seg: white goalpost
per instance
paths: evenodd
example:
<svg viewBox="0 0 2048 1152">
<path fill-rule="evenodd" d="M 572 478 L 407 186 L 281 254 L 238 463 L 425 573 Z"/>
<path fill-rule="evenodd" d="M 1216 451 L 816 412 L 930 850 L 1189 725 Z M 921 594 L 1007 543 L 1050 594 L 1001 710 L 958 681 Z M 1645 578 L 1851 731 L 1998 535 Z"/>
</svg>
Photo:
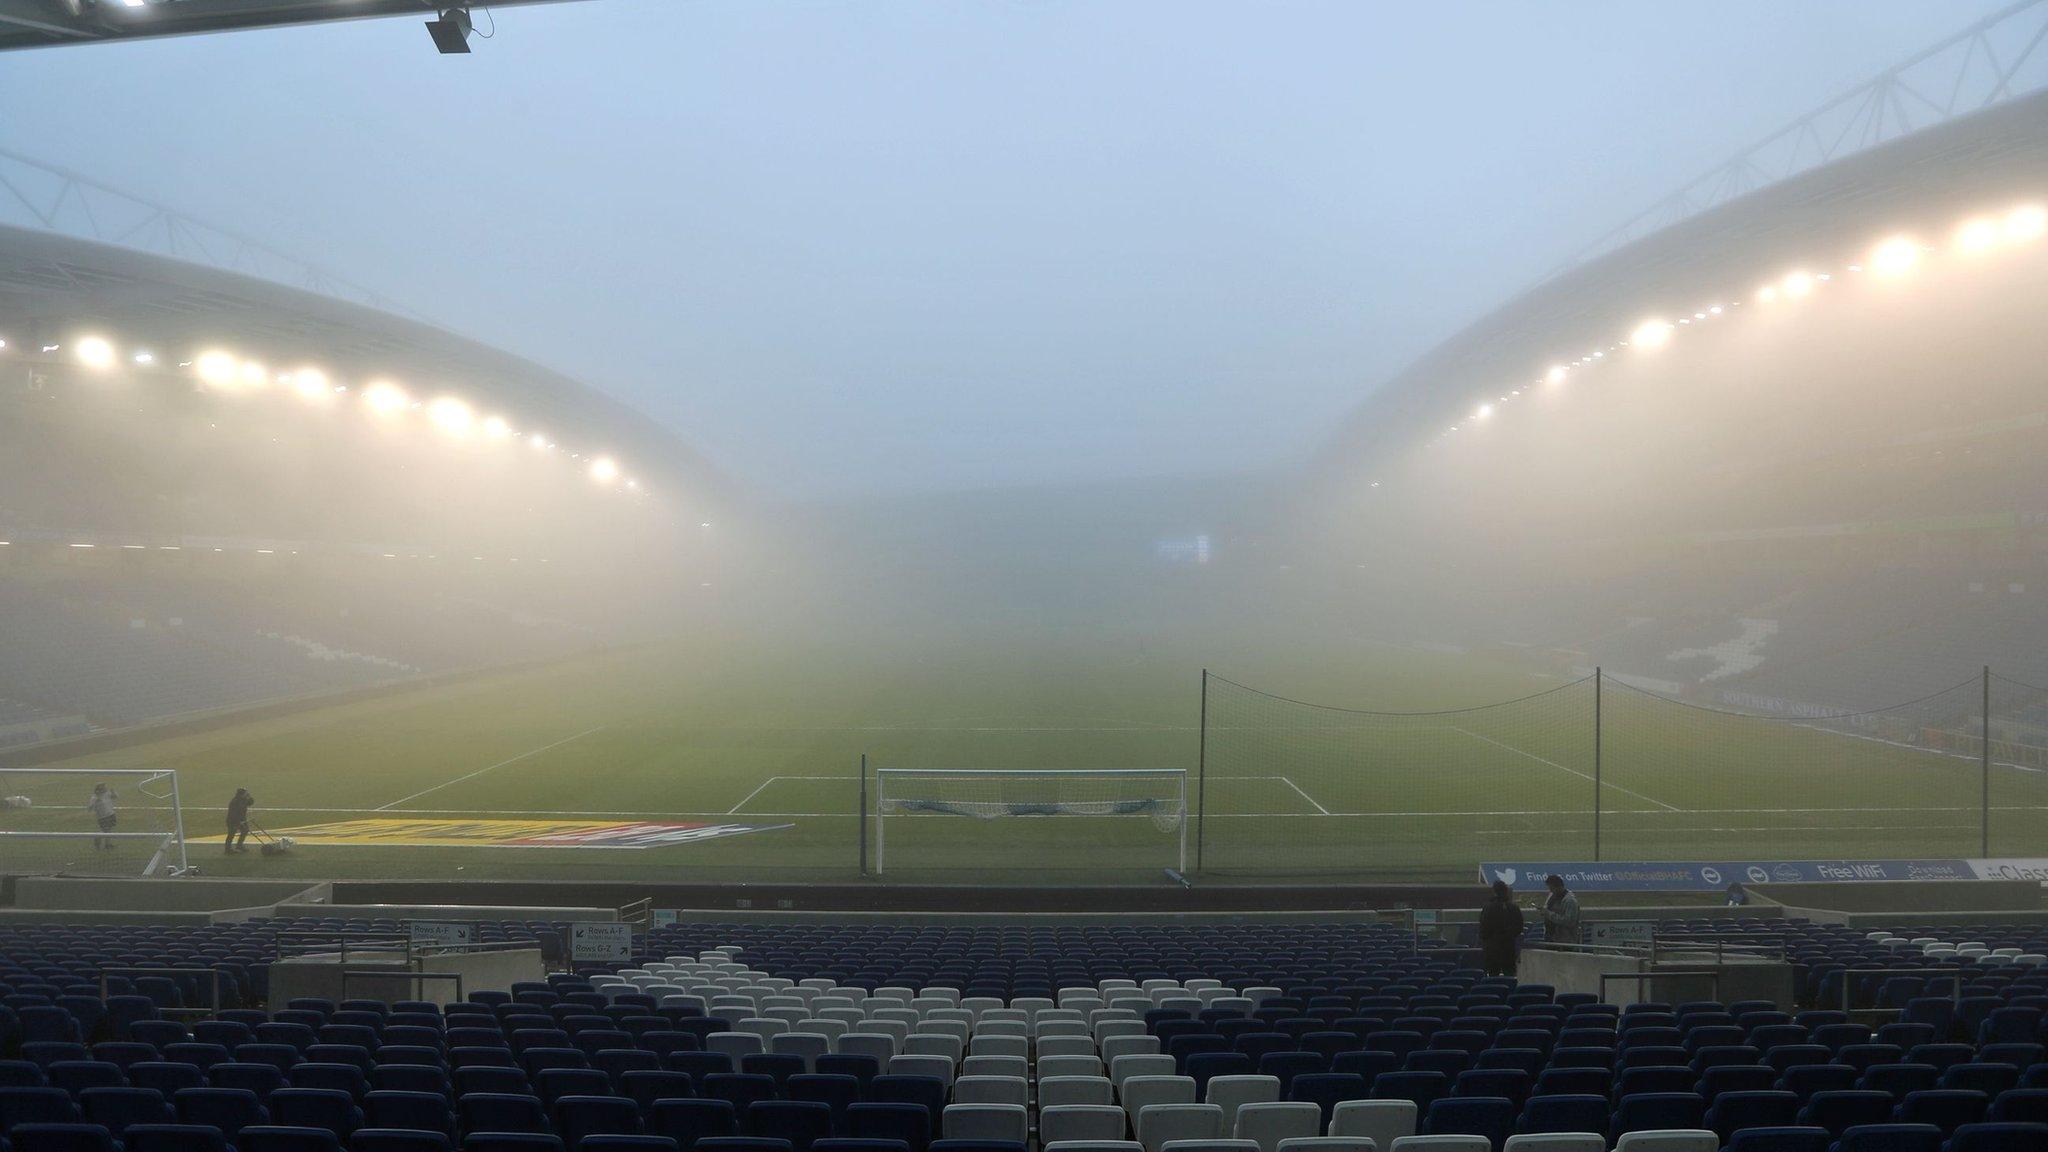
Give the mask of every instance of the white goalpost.
<svg viewBox="0 0 2048 1152">
<path fill-rule="evenodd" d="M 890 833 L 904 833 L 903 821 L 943 822 L 950 859 L 918 862 L 933 865 L 1001 867 L 1000 849 L 1015 844 L 1028 854 L 1016 867 L 1056 867 L 1060 862 L 1035 850 L 1045 839 L 1033 831 L 998 831 L 994 823 L 1054 818 L 1083 820 L 1081 839 L 1102 852 L 1127 855 L 1132 866 L 1163 867 L 1185 874 L 1187 863 L 1188 809 L 1187 771 L 1183 769 L 1104 769 L 1036 770 L 876 768 L 873 810 L 874 871 L 884 872 Z M 1162 858 L 1147 862 L 1140 857 L 1155 850 Z"/>
<path fill-rule="evenodd" d="M 102 875 L 177 876 L 188 870 L 181 798 L 175 769 L 0 768 L 0 872 L 34 874 L 64 873 Z M 95 804 L 96 786 L 104 785 L 111 797 Z M 112 828 L 103 830 L 100 820 L 111 808 Z"/>
</svg>

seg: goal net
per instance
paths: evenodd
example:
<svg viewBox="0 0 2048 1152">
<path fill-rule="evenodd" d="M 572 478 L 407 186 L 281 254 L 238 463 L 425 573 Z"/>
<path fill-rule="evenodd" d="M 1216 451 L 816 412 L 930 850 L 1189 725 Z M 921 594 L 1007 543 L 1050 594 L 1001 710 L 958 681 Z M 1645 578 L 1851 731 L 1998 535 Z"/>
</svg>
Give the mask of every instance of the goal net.
<svg viewBox="0 0 2048 1152">
<path fill-rule="evenodd" d="M 165 769 L 70 769 L 0 768 L 0 872 L 15 874 L 51 874 L 151 876 L 183 874 L 187 865 L 177 772 Z M 110 815 L 111 827 L 101 825 Z"/>
<path fill-rule="evenodd" d="M 1166 868 L 1185 872 L 1187 860 L 1187 773 L 1181 769 L 1099 769 L 1039 770 L 878 768 L 873 806 L 874 866 L 878 874 L 885 869 L 1072 869 L 1109 872 L 1137 868 Z"/>
</svg>

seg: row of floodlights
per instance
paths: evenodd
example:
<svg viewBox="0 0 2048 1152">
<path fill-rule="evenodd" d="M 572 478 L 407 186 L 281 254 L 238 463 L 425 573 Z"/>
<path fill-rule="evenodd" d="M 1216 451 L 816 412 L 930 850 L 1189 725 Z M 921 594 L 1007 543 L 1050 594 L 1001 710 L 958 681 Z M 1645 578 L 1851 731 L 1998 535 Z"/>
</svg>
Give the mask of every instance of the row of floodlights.
<svg viewBox="0 0 2048 1152">
<path fill-rule="evenodd" d="M 289 390 L 311 405 L 323 407 L 336 404 L 353 392 L 363 411 L 380 420 L 395 421 L 420 411 L 434 428 L 451 439 L 510 443 L 522 439 L 535 452 L 560 453 L 581 463 L 591 480 L 602 486 L 619 486 L 634 492 L 643 491 L 640 481 L 625 474 L 619 462 L 605 453 L 589 456 L 563 449 L 542 431 L 521 431 L 502 415 L 480 415 L 469 402 L 450 394 L 422 401 L 393 380 L 374 379 L 356 388 L 333 380 L 318 367 L 307 366 L 274 374 L 263 363 L 222 350 L 208 350 L 176 365 L 179 371 L 189 371 L 204 388 L 221 393 L 253 392 L 275 386 Z M 68 351 L 71 359 L 91 372 L 111 371 L 125 361 L 141 368 L 157 367 L 160 359 L 151 350 L 139 348 L 125 354 L 107 337 L 86 332 L 65 343 L 42 344 L 39 349 L 44 355 L 60 355 Z M 0 338 L 0 351 L 9 346 Z"/>
<path fill-rule="evenodd" d="M 1624 339 L 1616 339 L 1570 361 L 1554 363 L 1528 384 L 1510 387 L 1494 400 L 1477 402 L 1465 420 L 1451 425 L 1430 442 L 1437 443 L 1471 423 L 1493 418 L 1498 407 L 1522 396 L 1525 388 L 1557 388 L 1576 372 L 1598 365 L 1617 352 L 1655 353 L 1667 348 L 1683 327 L 1711 322 L 1746 303 L 1739 298 L 1709 305 L 1675 320 L 1657 315 L 1639 322 Z M 1957 225 L 1947 250 L 1960 257 L 1973 258 L 2032 244 L 2048 234 L 2048 207 L 2030 203 L 2018 206 L 2001 215 L 1974 216 Z M 1872 247 L 1860 263 L 1847 264 L 1842 273 L 1896 281 L 1914 273 L 1927 257 L 1943 250 L 1909 234 L 1888 237 Z M 1746 302 L 1760 307 L 1803 300 L 1836 278 L 1836 272 L 1795 269 L 1758 287 Z"/>
</svg>

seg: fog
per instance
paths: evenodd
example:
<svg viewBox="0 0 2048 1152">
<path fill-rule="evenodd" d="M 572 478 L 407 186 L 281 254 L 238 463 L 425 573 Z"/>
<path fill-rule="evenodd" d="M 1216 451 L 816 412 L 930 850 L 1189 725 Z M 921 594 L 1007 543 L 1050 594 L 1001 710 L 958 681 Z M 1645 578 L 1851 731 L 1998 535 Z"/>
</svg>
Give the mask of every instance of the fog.
<svg viewBox="0 0 2048 1152">
<path fill-rule="evenodd" d="M 1784 121 L 1999 5 L 1851 1 L 1790 5 L 1203 3 L 782 4 L 593 0 L 504 10 L 469 58 L 436 57 L 415 20 L 385 20 L 9 55 L 0 75 L 9 146 L 243 230 L 380 291 L 437 323 L 560 369 L 648 412 L 754 492 L 800 500 L 1273 469 L 1297 464 L 1380 380 L 1647 203 Z"/>
<path fill-rule="evenodd" d="M 414 407 L 365 409 L 364 386 L 392 368 L 373 341 L 326 366 L 353 389 L 307 404 L 280 377 L 246 389 L 193 378 L 191 358 L 219 340 L 206 313 L 149 317 L 162 363 L 81 366 L 76 340 L 133 318 L 114 288 L 16 284 L 0 426 L 0 704 L 108 728 L 206 709 L 660 640 L 707 664 L 769 651 L 861 653 L 860 675 L 895 662 L 1091 669 L 1179 685 L 1212 664 L 1295 691 L 1364 695 L 1362 666 L 1476 653 L 1487 692 L 1609 668 L 1674 693 L 1858 705 L 1943 685 L 1989 661 L 2035 676 L 2040 512 L 2040 254 L 2018 241 L 1978 260 L 1950 250 L 1951 214 L 1914 219 L 1930 258 L 1896 285 L 1849 278 L 1773 309 L 1722 277 L 1729 315 L 1474 416 L 1496 383 L 1446 377 L 1443 413 L 1352 450 L 1377 388 L 1639 207 L 1735 147 L 1993 6 L 1849 3 L 1688 10 L 1637 5 L 741 5 L 595 0 L 506 10 L 470 59 L 436 58 L 412 21 L 380 21 L 8 56 L 0 75 L 12 146 L 257 235 L 386 293 L 433 324 L 556 370 L 648 415 L 674 442 L 599 476 L 592 454 L 493 438 Z M 455 353 L 397 369 L 421 400 L 447 390 L 485 411 L 532 384 L 514 369 Z M 331 355 L 283 320 L 237 353 L 277 366 Z M 105 690 L 109 667 L 151 669 L 151 689 Z M 2043 189 L 2015 184 L 1984 202 L 2001 213 Z M 1769 258 L 1855 260 L 1834 248 Z"/>
</svg>

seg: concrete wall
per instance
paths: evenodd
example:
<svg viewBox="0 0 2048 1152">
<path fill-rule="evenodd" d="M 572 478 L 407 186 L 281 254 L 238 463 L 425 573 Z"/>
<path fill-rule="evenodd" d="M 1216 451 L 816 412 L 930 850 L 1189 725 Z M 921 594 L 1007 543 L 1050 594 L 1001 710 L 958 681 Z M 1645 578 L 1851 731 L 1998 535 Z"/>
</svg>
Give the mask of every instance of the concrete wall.
<svg viewBox="0 0 2048 1152">
<path fill-rule="evenodd" d="M 289 899 L 321 899 L 329 886 L 301 880 L 166 879 L 55 877 L 19 877 L 13 884 L 13 904 L 16 909 L 80 911 L 209 912 L 261 908 Z"/>
</svg>

